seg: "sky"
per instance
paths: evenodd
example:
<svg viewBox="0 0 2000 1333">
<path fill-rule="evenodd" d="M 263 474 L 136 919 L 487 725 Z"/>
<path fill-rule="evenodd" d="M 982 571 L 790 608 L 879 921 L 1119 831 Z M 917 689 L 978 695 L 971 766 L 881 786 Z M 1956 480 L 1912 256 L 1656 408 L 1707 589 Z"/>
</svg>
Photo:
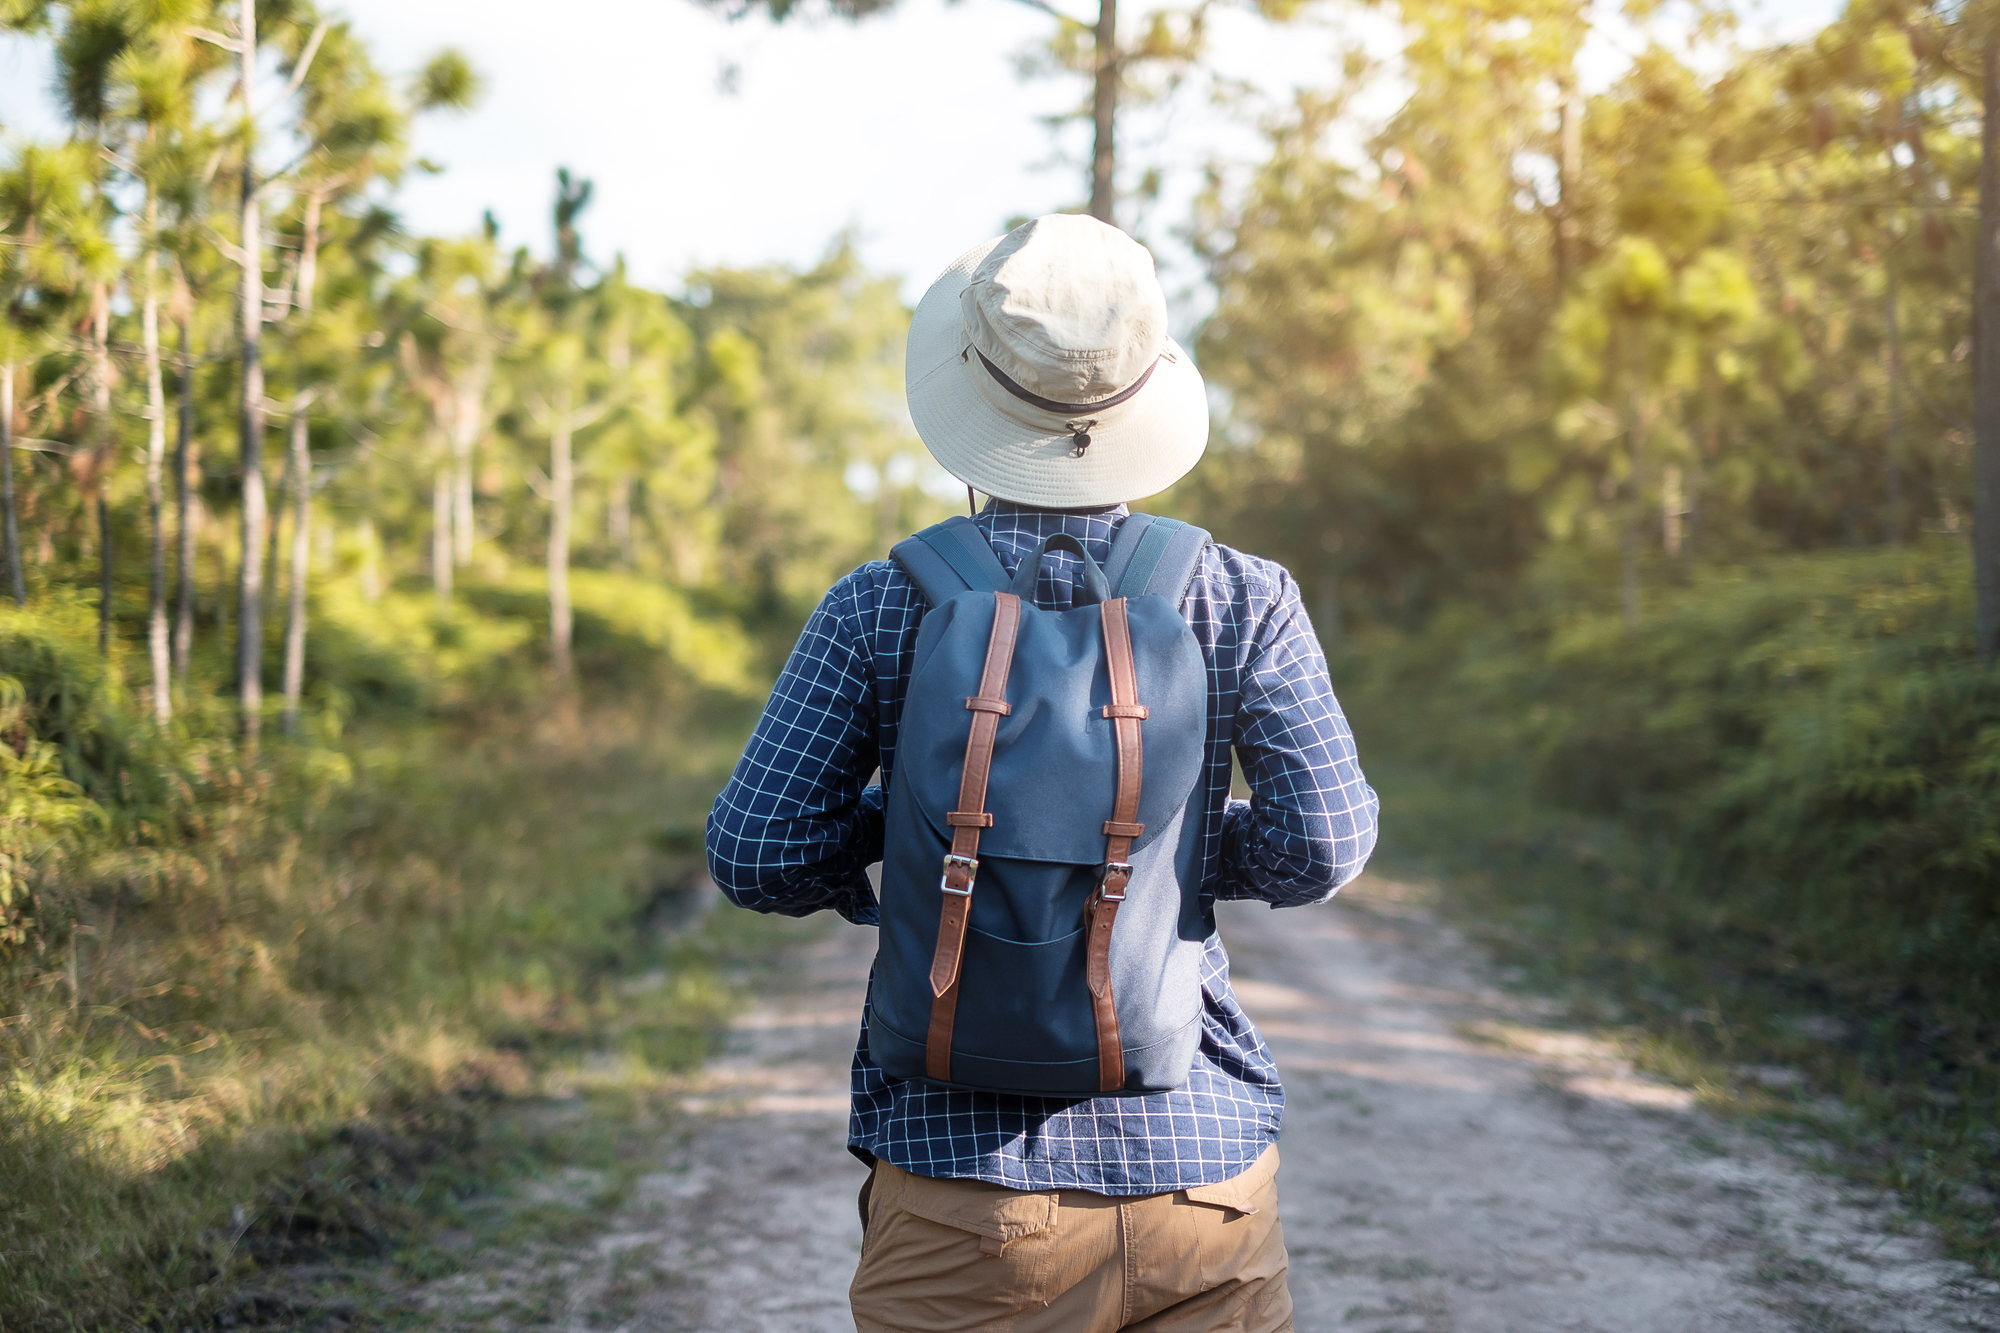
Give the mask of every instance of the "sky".
<svg viewBox="0 0 2000 1333">
<path fill-rule="evenodd" d="M 960 252 L 1002 231 L 1007 220 L 1082 204 L 1085 126 L 1053 136 L 1042 118 L 1073 108 L 1087 92 L 1079 80 L 1019 78 L 1016 59 L 1050 31 L 1049 17 L 1015 0 L 905 0 L 888 16 L 863 22 L 728 20 L 683 0 L 347 0 L 332 7 L 350 16 L 388 70 L 409 71 L 445 45 L 464 51 L 485 80 L 485 96 L 470 114 L 431 114 L 417 130 L 417 151 L 446 170 L 410 178 L 395 201 L 411 229 L 428 234 L 466 233 L 491 208 L 507 241 L 547 250 L 554 170 L 561 165 L 596 182 L 582 228 L 588 253 L 601 262 L 622 251 L 638 280 L 674 291 L 695 267 L 813 263 L 842 230 L 852 231 L 869 266 L 901 276 L 910 301 Z M 1183 323 L 1204 306 L 1197 268 L 1177 234 L 1209 160 L 1253 162 L 1260 153 L 1254 118 L 1290 100 L 1294 89 L 1332 83 L 1338 47 L 1350 39 L 1387 54 L 1394 31 L 1378 13 L 1328 7 L 1324 18 L 1279 28 L 1238 9 L 1217 7 L 1210 66 L 1259 90 L 1247 103 L 1219 107 L 1194 83 L 1163 107 L 1135 109 L 1120 125 L 1124 161 L 1162 168 L 1166 190 L 1149 212 L 1119 218 L 1154 248 Z M 0 37 L 0 123 L 13 133 L 58 134 L 42 51 L 18 38 Z M 1832 16 L 1832 0 L 1769 0 L 1753 27 L 1788 37 Z M 1589 81 L 1609 82 L 1639 39 L 1612 26 L 1587 55 Z M 1392 110 L 1394 89 L 1385 88 L 1374 110 Z M 1089 0 L 1058 0 L 1083 16 Z"/>
</svg>

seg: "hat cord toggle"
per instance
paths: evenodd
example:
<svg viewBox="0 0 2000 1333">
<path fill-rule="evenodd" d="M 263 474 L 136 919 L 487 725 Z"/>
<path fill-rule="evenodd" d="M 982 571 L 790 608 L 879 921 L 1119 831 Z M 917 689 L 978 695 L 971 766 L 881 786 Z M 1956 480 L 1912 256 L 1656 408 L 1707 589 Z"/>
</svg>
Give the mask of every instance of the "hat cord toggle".
<svg viewBox="0 0 2000 1333">
<path fill-rule="evenodd" d="M 975 346 L 968 345 L 960 354 L 961 360 L 969 362 L 968 353 L 975 354 L 991 377 L 1015 397 L 1042 410 L 1056 413 L 1093 408 L 1106 409 L 1120 405 L 1137 395 L 1147 384 L 1164 355 L 1157 357 L 1132 383 L 1110 397 L 1087 404 L 1072 404 L 1044 398 L 1031 392 L 1010 378 Z M 1100 423 L 1098 418 L 1065 420 L 1064 429 L 1072 434 L 1073 457 L 1082 458 L 1092 442 L 1090 429 Z"/>
</svg>

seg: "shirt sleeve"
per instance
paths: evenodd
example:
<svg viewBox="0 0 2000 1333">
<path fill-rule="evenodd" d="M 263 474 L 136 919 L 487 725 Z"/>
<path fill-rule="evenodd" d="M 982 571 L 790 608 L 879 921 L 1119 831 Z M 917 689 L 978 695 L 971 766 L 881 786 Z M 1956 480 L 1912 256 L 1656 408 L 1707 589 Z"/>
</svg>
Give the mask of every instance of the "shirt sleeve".
<svg viewBox="0 0 2000 1333">
<path fill-rule="evenodd" d="M 866 782 L 879 763 L 873 673 L 855 604 L 862 585 L 858 573 L 835 585 L 812 615 L 787 661 L 742 757 L 708 817 L 706 847 L 711 878 L 734 903 L 756 911 L 800 917 L 828 907 L 856 924 L 877 922 L 877 900 L 864 870 L 883 856 L 883 802 L 881 789 Z"/>
<path fill-rule="evenodd" d="M 1361 772 L 1352 733 L 1333 692 L 1326 662 L 1290 575 L 1281 575 L 1276 601 L 1257 634 L 1243 674 L 1233 744 L 1252 794 L 1250 801 L 1231 800 L 1224 814 L 1219 898 L 1264 900 L 1279 908 L 1324 902 L 1361 872 L 1376 842 L 1379 799 Z"/>
</svg>

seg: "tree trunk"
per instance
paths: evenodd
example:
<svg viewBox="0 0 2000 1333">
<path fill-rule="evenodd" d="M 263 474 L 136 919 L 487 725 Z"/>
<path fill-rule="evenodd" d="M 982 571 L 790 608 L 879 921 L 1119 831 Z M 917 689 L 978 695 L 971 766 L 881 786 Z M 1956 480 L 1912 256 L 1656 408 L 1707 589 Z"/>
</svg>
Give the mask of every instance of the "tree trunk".
<svg viewBox="0 0 2000 1333">
<path fill-rule="evenodd" d="M 1902 408 L 1900 386 L 1902 368 L 1897 287 L 1894 272 L 1886 266 L 1885 317 L 1887 340 L 1885 352 L 1888 394 L 1888 415 L 1885 457 L 1885 499 L 1886 511 L 1885 536 L 1889 545 L 1899 545 L 1902 540 L 1902 515 L 1903 505 L 1901 456 Z"/>
<path fill-rule="evenodd" d="M 474 464 L 476 444 L 484 426 L 483 405 L 489 370 L 483 363 L 455 387 L 452 432 L 454 467 L 453 560 L 458 565 L 469 565 L 475 536 L 474 523 Z"/>
<path fill-rule="evenodd" d="M 226 523 L 218 523 L 215 543 L 216 593 L 212 607 L 212 619 L 216 643 L 230 643 L 232 630 L 230 616 L 234 599 L 231 584 L 238 581 L 233 576 L 228 563 L 230 537 Z"/>
<path fill-rule="evenodd" d="M 287 469 L 292 480 L 293 524 L 290 558 L 290 588 L 283 679 L 282 727 L 287 736 L 298 733 L 308 621 L 307 597 L 310 573 L 310 511 L 312 488 L 307 412 L 311 394 L 300 394 L 295 402 L 290 431 L 290 446 Z M 302 226 L 301 256 L 295 279 L 296 312 L 303 321 L 313 314 L 321 215 L 326 188 L 320 187 L 308 192 Z"/>
<path fill-rule="evenodd" d="M 382 591 L 376 531 L 371 518 L 365 516 L 359 521 L 358 532 L 361 549 L 361 562 L 358 574 L 361 591 L 365 601 L 371 604 L 378 602 Z"/>
<path fill-rule="evenodd" d="M 293 479 L 293 526 L 290 559 L 290 599 L 284 666 L 283 729 L 288 736 L 297 734 L 305 657 L 309 563 L 311 475 L 305 400 L 296 405 L 291 422 L 290 456 Z"/>
<path fill-rule="evenodd" d="M 453 536 L 453 561 L 456 566 L 469 565 L 474 538 L 473 515 L 473 462 L 469 443 L 454 459 L 452 532 Z"/>
<path fill-rule="evenodd" d="M 292 461 L 288 449 L 281 455 L 283 462 L 275 488 L 276 494 L 267 499 L 266 520 L 266 535 L 263 564 L 264 583 L 263 617 L 266 624 L 274 623 L 279 587 L 281 566 L 279 557 L 286 514 L 285 497 L 290 494 L 292 483 Z"/>
<path fill-rule="evenodd" d="M 320 237 L 320 221 L 326 189 L 323 185 L 308 193 L 305 206 L 301 240 L 301 256 L 296 277 L 297 310 L 302 317 L 309 318 L 313 313 L 317 253 Z"/>
<path fill-rule="evenodd" d="M 153 709 L 156 722 L 164 726 L 172 717 L 172 678 L 166 602 L 165 535 L 163 524 L 163 476 L 166 440 L 165 404 L 160 344 L 157 258 L 151 242 L 157 226 L 157 203 L 150 197 L 147 202 L 147 250 L 143 267 L 145 292 L 142 310 L 142 339 L 147 388 L 148 442 L 146 480 L 150 542 L 148 640 L 153 689 Z"/>
<path fill-rule="evenodd" d="M 1628 371 L 1632 377 L 1627 400 L 1628 490 L 1625 521 L 1621 539 L 1621 613 L 1624 625 L 1629 629 L 1637 626 L 1640 614 L 1640 556 L 1644 509 L 1644 450 L 1648 428 L 1643 400 L 1643 357 L 1639 350 L 1637 331 L 1628 328 L 1625 335 L 1632 340 L 1633 350 Z"/>
<path fill-rule="evenodd" d="M 187 315 L 183 311 L 177 319 L 179 374 L 178 431 L 174 458 L 177 556 L 176 567 L 177 596 L 172 655 L 175 672 L 185 680 L 190 667 L 194 614 L 194 579 L 196 546 L 190 499 L 189 465 L 193 427 L 193 369 Z"/>
<path fill-rule="evenodd" d="M 1663 485 L 1661 505 L 1663 549 L 1670 558 L 1678 559 L 1682 554 L 1682 521 L 1686 511 L 1683 489 L 1683 473 L 1679 464 L 1669 464 L 1663 471 Z"/>
<path fill-rule="evenodd" d="M 113 588 L 113 544 L 108 498 L 101 484 L 96 499 L 96 514 L 99 532 L 99 604 L 98 647 L 101 654 L 108 654 L 111 626 L 111 607 Z"/>
<path fill-rule="evenodd" d="M 621 567 L 630 568 L 633 563 L 632 519 L 634 482 L 630 475 L 621 475 L 612 483 L 612 492 L 606 513 L 607 539 Z"/>
<path fill-rule="evenodd" d="M 431 556 L 436 597 L 441 607 L 449 604 L 453 591 L 452 496 L 453 492 L 452 473 L 447 459 L 440 457 L 434 472 L 433 497 L 433 527 Z"/>
<path fill-rule="evenodd" d="M 89 448 L 95 488 L 99 535 L 98 554 L 100 570 L 99 653 L 108 652 L 111 626 L 113 553 L 107 495 L 110 473 L 115 460 L 110 436 L 111 418 L 111 362 L 109 350 L 109 290 L 101 280 L 92 287 L 92 339 L 91 348 Z"/>
<path fill-rule="evenodd" d="M 1991 664 L 2000 658 L 2000 35 L 1990 36 L 1983 57 L 1982 91 L 1984 106 L 1974 310 L 1975 353 L 1974 382 L 1975 487 L 1973 547 L 1977 603 L 1978 647 L 1982 661 Z"/>
<path fill-rule="evenodd" d="M 571 394 L 567 387 L 558 392 L 552 423 L 551 456 L 552 508 L 547 563 L 551 632 L 551 663 L 558 685 L 568 686 L 571 674 L 572 613 L 568 585 L 570 527 L 573 498 Z"/>
<path fill-rule="evenodd" d="M 262 289 L 261 221 L 254 162 L 254 90 L 256 77 L 255 0 L 240 0 L 241 94 L 244 117 L 244 133 L 240 207 L 240 320 L 241 342 L 240 463 L 242 490 L 241 553 L 236 659 L 241 723 L 245 740 L 254 746 L 261 733 L 261 680 L 263 573 L 266 503 L 262 461 L 264 423 L 264 379 L 261 361 Z"/>
<path fill-rule="evenodd" d="M 1580 189 L 1581 163 L 1581 126 L 1583 115 L 1583 100 L 1571 76 L 1560 89 L 1558 164 L 1558 198 L 1554 210 L 1556 239 L 1555 254 L 1558 295 L 1566 291 L 1577 266 L 1579 230 L 1575 197 Z"/>
<path fill-rule="evenodd" d="M 18 605 L 25 605 L 25 585 L 18 526 L 18 511 L 15 490 L 13 431 L 15 366 L 10 362 L 0 364 L 0 524 L 4 524 L 4 553 L 9 575 L 11 594 Z"/>
<path fill-rule="evenodd" d="M 1705 360 L 1702 372 L 1704 395 L 1707 405 L 1704 415 L 1702 448 L 1695 458 L 1686 504 L 1687 523 L 1684 549 L 1691 556 L 1703 550 L 1705 511 L 1703 503 L 1710 467 L 1720 457 L 1720 396 L 1719 375 L 1711 358 Z"/>
<path fill-rule="evenodd" d="M 1092 161 L 1090 215 L 1098 220 L 1115 225 L 1115 121 L 1119 76 L 1119 57 L 1116 26 L 1116 0 L 1100 0 L 1100 11 L 1096 27 L 1094 48 L 1096 64 L 1093 97 L 1094 140 Z"/>
</svg>

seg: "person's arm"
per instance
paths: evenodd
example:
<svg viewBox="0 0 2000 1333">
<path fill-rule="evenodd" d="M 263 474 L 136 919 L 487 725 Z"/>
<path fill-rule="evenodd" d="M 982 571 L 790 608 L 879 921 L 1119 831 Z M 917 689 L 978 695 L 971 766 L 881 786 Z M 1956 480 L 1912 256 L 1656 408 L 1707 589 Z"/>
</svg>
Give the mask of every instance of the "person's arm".
<svg viewBox="0 0 2000 1333">
<path fill-rule="evenodd" d="M 799 917 L 828 907 L 857 924 L 877 921 L 877 903 L 864 869 L 882 858 L 883 808 L 881 789 L 865 785 L 877 765 L 877 737 L 872 672 L 854 601 L 865 581 L 858 571 L 833 587 L 811 617 L 778 680 L 743 755 L 708 817 L 706 847 L 711 878 L 732 901 L 751 910 Z"/>
<path fill-rule="evenodd" d="M 1219 898 L 1255 898 L 1279 908 L 1323 902 L 1360 873 L 1376 841 L 1379 800 L 1361 772 L 1351 731 L 1332 690 L 1327 665 L 1291 578 L 1280 571 L 1275 600 L 1255 635 L 1254 646 L 1244 670 L 1234 736 L 1235 751 L 1252 794 L 1250 802 L 1231 801 L 1225 813 Z"/>
</svg>

